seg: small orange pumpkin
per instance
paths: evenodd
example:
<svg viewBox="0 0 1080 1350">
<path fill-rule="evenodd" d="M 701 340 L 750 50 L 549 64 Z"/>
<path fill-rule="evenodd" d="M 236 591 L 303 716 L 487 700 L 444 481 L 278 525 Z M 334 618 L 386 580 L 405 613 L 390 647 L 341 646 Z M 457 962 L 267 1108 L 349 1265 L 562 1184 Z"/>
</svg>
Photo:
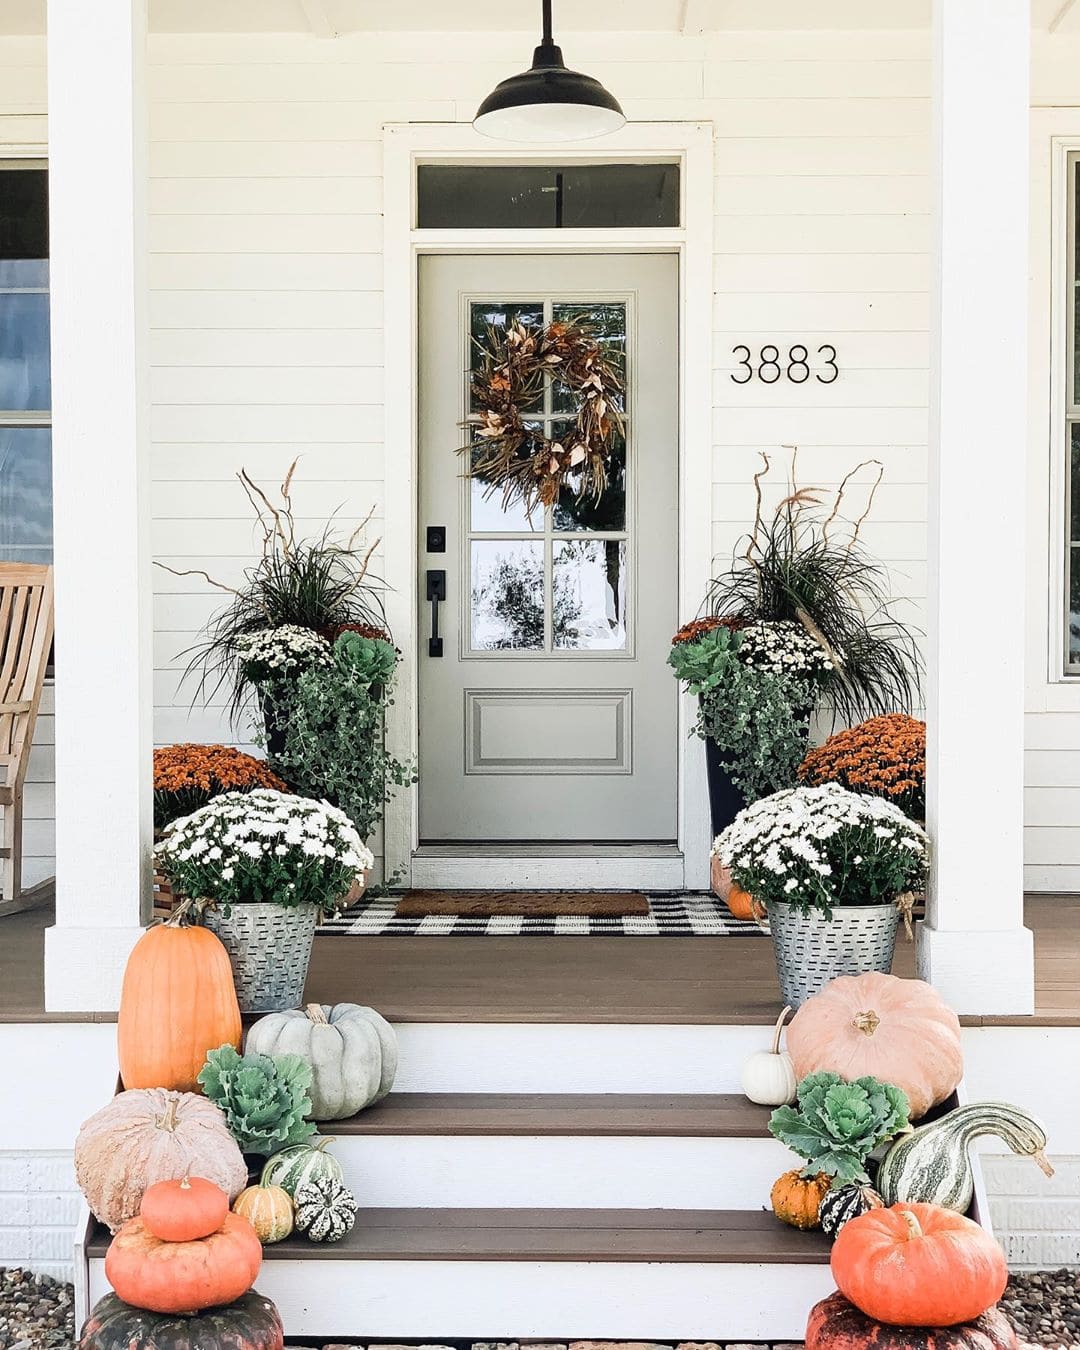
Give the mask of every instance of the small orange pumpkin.
<svg viewBox="0 0 1080 1350">
<path fill-rule="evenodd" d="M 751 894 L 733 882 L 724 900 L 734 918 L 742 920 L 759 920 L 764 908 L 756 902 Z"/>
<path fill-rule="evenodd" d="M 830 1178 L 822 1173 L 812 1177 L 805 1177 L 797 1168 L 782 1175 L 773 1185 L 770 1197 L 774 1214 L 784 1223 L 802 1230 L 814 1229 L 820 1225 L 819 1214 L 821 1204 L 830 1187 Z"/>
<path fill-rule="evenodd" d="M 161 1088 L 186 1092 L 202 1092 L 197 1080 L 208 1051 L 229 1042 L 239 1051 L 243 1029 L 228 954 L 218 937 L 208 929 L 188 924 L 182 911 L 167 922 L 150 927 L 137 942 L 128 959 L 123 981 L 117 1027 L 117 1042 L 121 1078 L 126 1089 Z"/>
<path fill-rule="evenodd" d="M 146 1228 L 151 1235 L 163 1241 L 184 1242 L 201 1239 L 220 1229 L 229 1210 L 229 1198 L 223 1190 L 212 1182 L 200 1177 L 185 1177 L 178 1180 L 164 1180 L 149 1186 L 143 1195 L 139 1212 Z"/>
<path fill-rule="evenodd" d="M 185 1242 L 162 1241 L 151 1234 L 140 1216 L 124 1225 L 110 1244 L 105 1259 L 105 1276 L 123 1302 L 154 1312 L 188 1314 L 233 1302 L 252 1288 L 261 1266 L 262 1247 L 252 1225 L 240 1215 L 228 1213 L 221 1228 L 202 1239 Z"/>
</svg>

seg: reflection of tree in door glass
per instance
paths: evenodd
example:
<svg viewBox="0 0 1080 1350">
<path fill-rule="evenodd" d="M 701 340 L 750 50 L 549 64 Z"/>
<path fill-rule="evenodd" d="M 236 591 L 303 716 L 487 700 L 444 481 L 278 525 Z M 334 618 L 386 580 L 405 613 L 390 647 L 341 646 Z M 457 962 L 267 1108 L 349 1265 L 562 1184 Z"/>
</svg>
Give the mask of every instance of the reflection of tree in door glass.
<svg viewBox="0 0 1080 1350">
<path fill-rule="evenodd" d="M 558 540 L 553 545 L 553 588 L 556 602 L 553 629 L 554 648 L 566 650 L 623 650 L 626 646 L 626 550 L 624 540 Z M 560 597 L 564 614 L 571 617 L 563 618 L 560 612 Z"/>
<path fill-rule="evenodd" d="M 474 650 L 543 650 L 545 646 L 545 599 L 543 554 L 540 546 L 529 541 L 475 541 L 473 545 L 472 620 L 472 646 Z M 581 613 L 569 579 L 556 577 L 553 589 L 553 629 L 572 631 Z"/>
</svg>

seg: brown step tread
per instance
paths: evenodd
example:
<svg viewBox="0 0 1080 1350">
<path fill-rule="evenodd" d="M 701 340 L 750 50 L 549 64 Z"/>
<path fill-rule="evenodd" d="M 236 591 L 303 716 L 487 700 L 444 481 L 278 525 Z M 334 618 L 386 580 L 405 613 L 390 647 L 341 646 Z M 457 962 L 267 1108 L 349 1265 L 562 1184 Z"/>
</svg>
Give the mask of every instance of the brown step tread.
<svg viewBox="0 0 1080 1350">
<path fill-rule="evenodd" d="M 769 1212 L 732 1210 L 486 1209 L 419 1209 L 361 1208 L 354 1229 L 337 1243 L 313 1243 L 298 1234 L 264 1249 L 266 1260 L 554 1261 L 818 1265 L 829 1263 L 830 1244 L 821 1232 L 803 1233 L 782 1224 Z M 99 1227 L 87 1248 L 91 1259 L 104 1257 L 109 1233 Z"/>
<path fill-rule="evenodd" d="M 736 1137 L 751 1138 L 766 1137 L 770 1108 L 755 1105 L 739 1094 L 646 1094 L 394 1093 L 356 1116 L 319 1125 L 320 1133 L 333 1136 L 373 1135 L 572 1136 Z"/>
</svg>

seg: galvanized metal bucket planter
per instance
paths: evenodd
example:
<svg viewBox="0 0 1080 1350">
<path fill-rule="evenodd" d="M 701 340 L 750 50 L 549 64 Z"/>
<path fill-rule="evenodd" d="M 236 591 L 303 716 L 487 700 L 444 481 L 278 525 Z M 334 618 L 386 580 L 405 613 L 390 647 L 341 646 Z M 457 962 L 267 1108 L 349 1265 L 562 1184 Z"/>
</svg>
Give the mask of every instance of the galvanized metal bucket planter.
<svg viewBox="0 0 1080 1350">
<path fill-rule="evenodd" d="M 773 901 L 768 906 L 769 921 L 783 1003 L 797 1008 L 836 976 L 860 974 L 871 971 L 887 973 L 891 970 L 900 911 L 896 904 L 837 907 L 830 921 L 817 909 L 807 913 L 788 903 Z"/>
<path fill-rule="evenodd" d="M 227 918 L 218 908 L 206 908 L 202 922 L 218 936 L 227 949 L 232 967 L 238 1001 L 242 1012 L 265 1012 L 292 1009 L 301 1005 L 316 926 L 317 908 L 312 904 L 289 907 L 270 902 L 234 904 Z"/>
</svg>

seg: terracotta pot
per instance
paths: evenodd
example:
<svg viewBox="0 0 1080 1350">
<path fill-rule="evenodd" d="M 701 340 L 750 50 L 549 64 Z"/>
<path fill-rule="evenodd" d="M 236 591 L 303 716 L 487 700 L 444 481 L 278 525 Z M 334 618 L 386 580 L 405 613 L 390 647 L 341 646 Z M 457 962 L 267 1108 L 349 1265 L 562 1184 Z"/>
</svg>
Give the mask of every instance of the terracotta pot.
<svg viewBox="0 0 1080 1350">
<path fill-rule="evenodd" d="M 733 879 L 729 868 L 725 866 L 717 855 L 712 855 L 711 860 L 711 889 L 715 896 L 726 903 L 733 884 Z"/>
</svg>

